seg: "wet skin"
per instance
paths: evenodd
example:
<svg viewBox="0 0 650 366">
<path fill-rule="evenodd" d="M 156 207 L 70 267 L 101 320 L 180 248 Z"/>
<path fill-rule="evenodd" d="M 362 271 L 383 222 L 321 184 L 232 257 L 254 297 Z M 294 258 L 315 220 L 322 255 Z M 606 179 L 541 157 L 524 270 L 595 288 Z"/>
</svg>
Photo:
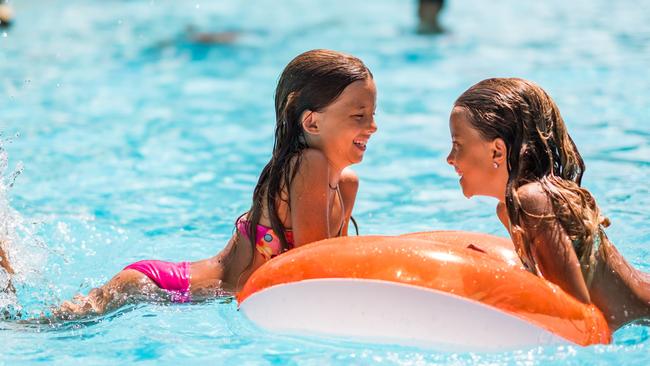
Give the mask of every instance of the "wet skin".
<svg viewBox="0 0 650 366">
<path fill-rule="evenodd" d="M 554 215 L 551 201 L 538 182 L 532 182 L 517 188 L 517 195 L 520 200 L 522 209 L 530 215 L 524 217 L 522 228 L 532 240 L 531 249 L 543 277 L 559 286 L 565 291 L 584 303 L 593 303 L 602 311 L 612 332 L 633 321 L 650 318 L 650 276 L 632 267 L 609 241 L 601 244 L 601 249 L 596 256 L 596 267 L 591 284 L 587 284 L 582 274 L 579 262 L 569 236 Z M 468 198 L 474 195 L 482 195 L 496 198 L 500 201 L 497 206 L 497 215 L 510 234 L 516 247 L 522 245 L 519 234 L 512 232 L 505 203 L 505 191 L 508 175 L 506 164 L 507 149 L 503 140 L 497 138 L 493 141 L 485 141 L 476 129 L 472 128 L 465 111 L 461 108 L 455 107 L 450 118 L 450 128 L 453 146 L 447 160 L 455 169 L 461 177 L 460 183 L 464 193 Z"/>
<path fill-rule="evenodd" d="M 291 186 L 281 193 L 282 198 L 290 197 L 291 207 L 283 200 L 278 200 L 277 213 L 284 227 L 293 231 L 295 247 L 339 235 L 347 235 L 349 221 L 358 189 L 358 176 L 348 167 L 362 160 L 370 137 L 378 130 L 374 118 L 376 99 L 376 87 L 372 78 L 349 84 L 337 99 L 320 111 L 305 111 L 302 115 L 302 125 L 309 148 L 301 152 L 301 164 Z M 213 257 L 190 263 L 190 289 L 193 302 L 232 294 L 240 289 L 254 270 L 266 262 L 265 258 L 253 247 L 247 238 L 236 233 L 221 252 Z M 72 301 L 64 302 L 59 308 L 54 310 L 54 319 L 71 319 L 108 312 L 129 303 L 144 301 L 170 301 L 170 295 L 145 275 L 136 270 L 128 269 L 120 272 L 102 287 L 91 290 L 87 296 L 78 296 Z M 260 224 L 270 226 L 267 207 L 263 207 Z"/>
</svg>

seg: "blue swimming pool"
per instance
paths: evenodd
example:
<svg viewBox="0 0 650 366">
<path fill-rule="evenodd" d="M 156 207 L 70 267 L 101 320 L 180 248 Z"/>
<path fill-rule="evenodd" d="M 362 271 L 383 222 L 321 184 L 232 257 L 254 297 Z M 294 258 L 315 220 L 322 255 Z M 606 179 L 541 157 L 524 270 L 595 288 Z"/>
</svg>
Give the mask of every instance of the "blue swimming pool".
<svg viewBox="0 0 650 366">
<path fill-rule="evenodd" d="M 234 219 L 249 207 L 252 188 L 271 151 L 274 117 L 272 96 L 278 76 L 285 64 L 298 53 L 314 48 L 332 48 L 360 56 L 373 71 L 378 87 L 378 132 L 369 145 L 364 163 L 356 167 L 362 181 L 355 212 L 362 234 L 389 234 L 438 229 L 462 229 L 506 235 L 494 214 L 494 202 L 488 199 L 465 200 L 458 188 L 456 173 L 443 161 L 449 149 L 447 118 L 454 99 L 471 84 L 490 76 L 521 76 L 538 82 L 555 98 L 588 165 L 584 181 L 613 223 L 608 235 L 633 265 L 650 272 L 650 123 L 650 84 L 646 73 L 650 60 L 650 1 L 450 1 L 442 19 L 449 32 L 435 38 L 415 35 L 415 1 L 393 0 L 362 1 L 320 0 L 191 1 L 151 0 L 128 1 L 12 0 L 16 15 L 15 28 L 0 32 L 0 201 L 1 235 L 10 241 L 8 250 L 17 269 L 17 298 L 0 295 L 0 306 L 34 316 L 48 306 L 103 283 L 125 265 L 139 259 L 194 260 L 210 256 L 221 249 L 232 232 Z M 650 364 L 650 331 L 633 325 L 616 332 L 613 345 L 589 347 L 550 347 L 493 354 L 440 352 L 309 337 L 285 337 L 258 330 L 244 318 L 233 303 L 214 302 L 184 306 L 146 305 L 90 323 L 79 323 L 56 329 L 0 322 L 0 364 L 113 364 L 142 362 L 157 365 L 211 362 L 217 364 L 381 365 L 570 364 Z M 200 45 L 187 38 L 188 26 L 203 31 L 237 31 L 237 42 L 227 45 Z"/>
</svg>

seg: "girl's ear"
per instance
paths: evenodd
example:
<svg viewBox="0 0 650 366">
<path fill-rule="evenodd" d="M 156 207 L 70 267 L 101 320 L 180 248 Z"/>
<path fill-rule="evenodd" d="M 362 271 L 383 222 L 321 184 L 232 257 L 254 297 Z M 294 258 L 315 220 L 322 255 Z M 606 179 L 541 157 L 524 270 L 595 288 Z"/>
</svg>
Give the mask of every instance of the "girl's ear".
<svg viewBox="0 0 650 366">
<path fill-rule="evenodd" d="M 316 113 L 310 110 L 305 110 L 301 116 L 301 123 L 304 131 L 310 134 L 315 135 L 319 134 L 320 130 L 319 129 L 319 124 L 318 117 Z"/>
<path fill-rule="evenodd" d="M 492 144 L 493 162 L 498 166 L 505 164 L 507 156 L 507 147 L 503 139 L 497 138 L 493 140 Z"/>
</svg>

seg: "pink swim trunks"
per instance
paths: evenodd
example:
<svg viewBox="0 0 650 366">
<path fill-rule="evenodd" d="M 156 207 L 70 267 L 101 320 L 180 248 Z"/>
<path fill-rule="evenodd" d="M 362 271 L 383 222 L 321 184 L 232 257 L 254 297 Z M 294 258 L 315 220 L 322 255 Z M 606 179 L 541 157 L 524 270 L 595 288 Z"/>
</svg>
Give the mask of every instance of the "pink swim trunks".
<svg viewBox="0 0 650 366">
<path fill-rule="evenodd" d="M 142 260 L 129 265 L 124 268 L 138 271 L 144 274 L 157 284 L 160 288 L 166 290 L 171 294 L 171 298 L 173 302 L 185 303 L 191 301 L 190 284 L 190 273 L 189 262 L 181 262 L 177 263 L 154 260 Z"/>
</svg>

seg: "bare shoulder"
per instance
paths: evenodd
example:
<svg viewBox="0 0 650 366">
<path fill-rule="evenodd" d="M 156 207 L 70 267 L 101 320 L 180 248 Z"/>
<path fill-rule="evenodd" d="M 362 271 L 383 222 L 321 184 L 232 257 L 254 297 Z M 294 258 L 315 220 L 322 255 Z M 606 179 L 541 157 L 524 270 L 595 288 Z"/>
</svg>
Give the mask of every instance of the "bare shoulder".
<svg viewBox="0 0 650 366">
<path fill-rule="evenodd" d="M 349 168 L 345 168 L 342 172 L 340 177 L 339 184 L 346 187 L 357 189 L 359 184 L 359 180 L 358 176 L 353 170 Z"/>
<path fill-rule="evenodd" d="M 310 170 L 315 169 L 327 169 L 329 165 L 328 166 L 328 161 L 324 153 L 317 149 L 307 148 L 300 153 L 300 159 L 301 163 L 298 171 Z M 297 156 L 293 158 L 292 164 L 298 158 Z"/>
<path fill-rule="evenodd" d="M 294 173 L 292 175 L 296 177 L 300 181 L 311 182 L 325 179 L 325 182 L 329 171 L 329 164 L 325 155 L 320 150 L 308 148 L 292 158 L 289 165 Z"/>
<path fill-rule="evenodd" d="M 353 170 L 349 168 L 345 168 L 342 172 L 339 181 L 339 187 L 343 198 L 346 211 L 348 211 L 348 215 L 350 215 L 358 190 L 359 182 L 359 178 Z"/>
<path fill-rule="evenodd" d="M 549 197 L 542 187 L 541 183 L 537 182 L 532 182 L 521 186 L 516 191 L 517 198 L 521 207 L 526 213 L 534 215 L 544 215 L 552 213 L 552 205 Z"/>
</svg>

